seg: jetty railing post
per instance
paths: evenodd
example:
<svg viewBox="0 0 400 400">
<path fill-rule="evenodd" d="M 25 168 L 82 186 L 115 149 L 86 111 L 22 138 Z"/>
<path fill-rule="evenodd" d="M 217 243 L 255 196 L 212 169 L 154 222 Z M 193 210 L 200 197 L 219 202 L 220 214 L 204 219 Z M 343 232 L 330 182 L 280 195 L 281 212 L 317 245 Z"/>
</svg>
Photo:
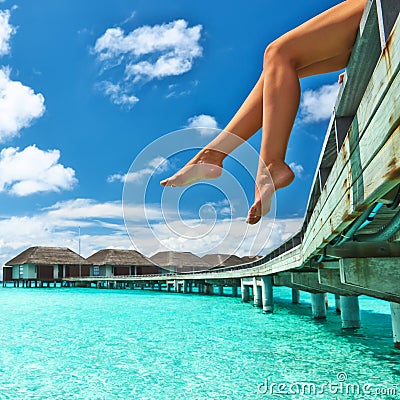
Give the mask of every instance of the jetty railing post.
<svg viewBox="0 0 400 400">
<path fill-rule="evenodd" d="M 261 279 L 262 287 L 261 285 L 262 293 L 262 304 L 263 312 L 266 313 L 272 313 L 274 308 L 273 301 L 273 283 L 272 276 L 262 276 Z"/>
<path fill-rule="evenodd" d="M 312 314 L 314 319 L 326 319 L 326 310 L 325 293 L 311 293 L 311 298 Z"/>
<path fill-rule="evenodd" d="M 341 310 L 342 327 L 345 329 L 355 329 L 360 327 L 360 313 L 358 296 L 341 296 L 340 300 Z"/>
<path fill-rule="evenodd" d="M 391 306 L 392 327 L 394 344 L 396 348 L 400 349 L 400 304 L 398 303 L 391 302 L 390 306 Z"/>
</svg>

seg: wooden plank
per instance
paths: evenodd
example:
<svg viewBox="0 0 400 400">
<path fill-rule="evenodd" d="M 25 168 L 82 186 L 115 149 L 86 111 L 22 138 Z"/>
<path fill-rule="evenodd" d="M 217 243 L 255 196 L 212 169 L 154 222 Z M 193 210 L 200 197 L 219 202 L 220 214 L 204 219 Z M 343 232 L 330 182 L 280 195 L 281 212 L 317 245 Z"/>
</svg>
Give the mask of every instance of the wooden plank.
<svg viewBox="0 0 400 400">
<path fill-rule="evenodd" d="M 399 162 L 392 163 L 400 147 L 400 131 L 398 130 L 383 148 L 378 156 L 370 166 L 364 173 L 363 178 L 368 183 L 365 194 L 368 198 L 366 200 L 368 204 L 373 202 L 396 185 L 399 179 L 395 180 L 388 179 L 388 176 L 395 174 L 399 169 Z M 342 198 L 325 221 L 320 230 L 315 237 L 310 237 L 311 241 L 303 243 L 304 259 L 307 259 L 311 252 L 317 248 L 322 248 L 324 243 L 331 240 L 335 235 L 335 231 L 339 231 L 345 228 L 355 216 L 359 215 L 360 211 L 353 211 L 356 207 L 352 201 L 352 192 L 348 191 L 347 195 Z M 314 243 L 310 250 L 310 242 Z"/>
<path fill-rule="evenodd" d="M 363 135 L 368 125 L 371 121 L 387 92 L 395 76 L 397 76 L 400 63 L 400 21 L 398 20 L 386 47 L 378 64 L 374 73 L 373 78 L 369 83 L 357 113 L 357 118 L 354 122 L 350 133 L 351 141 L 350 149 L 342 149 L 344 155 L 353 153 L 358 142 Z M 331 173 L 330 183 L 335 183 L 342 170 L 339 163 Z M 323 202 L 331 195 L 329 189 L 322 197 Z M 393 101 L 398 97 L 398 92 L 392 97 Z M 312 219 L 309 224 L 313 224 Z M 329 186 L 329 181 L 326 185 Z"/>
<path fill-rule="evenodd" d="M 396 119 L 399 115 L 395 106 L 399 97 L 399 83 L 397 80 L 397 86 L 392 86 L 393 81 L 398 75 L 400 63 L 400 20 L 397 20 L 396 24 L 386 48 L 382 55 L 372 79 L 368 85 L 366 93 L 363 98 L 357 113 L 357 117 L 354 121 L 349 132 L 350 142 L 350 146 L 345 142 L 337 159 L 327 180 L 325 188 L 322 192 L 319 201 L 316 206 L 308 224 L 309 228 L 314 225 L 327 199 L 332 198 L 332 191 L 344 169 L 347 159 L 355 152 L 360 151 L 357 147 L 377 111 L 378 107 L 382 105 L 382 101 L 386 99 L 384 106 L 389 110 L 392 109 L 391 119 Z M 357 154 L 352 159 L 351 180 L 355 181 L 361 173 L 361 161 Z M 363 182 L 358 180 L 358 186 L 355 190 L 355 195 L 360 195 L 363 190 Z M 370 149 L 372 140 L 368 137 L 361 142 Z M 379 137 L 373 138 L 383 143 L 387 136 L 380 133 Z M 346 177 L 342 177 L 341 184 L 349 183 Z M 386 129 L 385 134 L 390 133 L 390 129 Z M 356 172 L 357 168 L 360 169 L 357 176 Z M 395 121 L 388 121 L 393 123 L 395 126 Z M 372 144 L 378 144 L 374 140 Z M 380 130 L 384 127 L 379 126 Z"/>
<path fill-rule="evenodd" d="M 360 135 L 362 137 L 369 123 L 370 123 L 381 103 L 388 91 L 392 82 L 398 73 L 400 66 L 400 19 L 398 19 L 390 37 L 384 49 L 381 57 L 375 69 L 371 80 L 366 88 L 363 98 L 358 108 L 357 113 Z M 393 102 L 400 97 L 397 92 L 397 96 L 393 96 Z"/>
<path fill-rule="evenodd" d="M 385 43 L 388 37 L 392 30 L 393 26 L 395 22 L 398 17 L 400 9 L 400 2 L 397 0 L 378 0 L 377 4 L 381 3 L 379 8 L 377 8 L 381 10 L 378 14 L 378 18 L 380 29 L 382 33 L 382 42 Z"/>
<path fill-rule="evenodd" d="M 362 176 L 366 184 L 364 205 L 368 205 L 379 199 L 385 193 L 391 189 L 400 182 L 400 160 L 397 158 L 400 153 L 400 125 L 374 159 L 367 167 Z M 337 231 L 343 230 L 361 211 L 351 211 L 357 208 L 362 210 L 361 204 L 355 205 L 352 200 L 351 190 L 347 190 L 345 194 L 337 204 L 333 207 L 332 211 L 324 221 L 315 236 L 309 236 L 303 244 L 303 256 L 306 261 L 316 250 L 320 249 L 335 236 Z"/>
<path fill-rule="evenodd" d="M 337 233 L 339 224 L 350 217 L 349 223 L 364 210 L 365 198 L 371 194 L 371 188 L 376 189 L 375 182 L 368 181 L 370 175 L 365 176 L 361 173 L 369 164 L 387 138 L 399 124 L 400 112 L 400 101 L 394 101 L 400 92 L 400 75 L 398 72 L 379 108 L 349 158 L 347 156 L 350 152 L 350 141 L 351 135 L 346 138 L 341 151 L 329 177 L 326 186 L 321 194 L 320 199 L 310 220 L 303 243 L 305 249 L 318 233 L 327 220 L 330 222 L 331 233 Z M 389 162 L 395 166 L 398 161 L 395 155 L 391 154 L 390 148 L 386 148 L 385 152 L 381 153 L 380 160 L 385 156 L 390 158 Z M 331 216 L 338 204 L 341 204 L 342 216 L 338 217 L 336 212 L 336 222 Z M 396 180 L 396 167 L 386 172 L 393 175 L 388 176 L 388 180 Z M 397 149 L 396 140 L 392 139 L 393 145 Z M 378 166 L 375 176 L 382 170 Z M 310 253 L 305 253 L 306 260 Z M 318 237 L 320 241 L 325 238 Z M 346 201 L 342 200 L 346 195 Z M 362 193 L 359 192 L 362 186 Z M 340 176 L 337 171 L 341 171 Z M 368 183 L 369 187 L 364 187 Z"/>
<path fill-rule="evenodd" d="M 337 117 L 350 117 L 355 115 L 357 109 L 378 59 L 381 52 L 381 43 L 380 39 L 376 5 L 374 1 L 368 1 L 365 8 L 359 31 L 349 62 L 344 82 L 339 93 L 335 108 Z"/>
<path fill-rule="evenodd" d="M 301 245 L 299 245 L 285 253 L 272 260 L 271 260 L 257 268 L 259 269 L 254 271 L 258 276 L 268 275 L 295 268 L 300 268 L 303 264 L 303 260 L 301 248 Z"/>
</svg>

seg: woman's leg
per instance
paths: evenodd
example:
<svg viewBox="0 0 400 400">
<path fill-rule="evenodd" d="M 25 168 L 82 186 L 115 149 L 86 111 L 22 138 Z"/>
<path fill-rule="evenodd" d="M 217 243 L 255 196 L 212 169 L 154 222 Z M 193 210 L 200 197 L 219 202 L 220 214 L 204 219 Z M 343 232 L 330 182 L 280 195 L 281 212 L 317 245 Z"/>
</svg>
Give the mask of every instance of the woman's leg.
<svg viewBox="0 0 400 400">
<path fill-rule="evenodd" d="M 202 179 L 210 179 L 221 175 L 222 162 L 226 155 L 261 128 L 263 117 L 263 92 L 268 90 L 268 85 L 264 83 L 265 75 L 265 70 L 248 97 L 223 132 L 200 152 L 184 167 L 172 177 L 160 182 L 165 186 L 185 186 Z M 321 52 L 320 48 L 312 57 L 305 57 L 306 63 L 302 59 L 295 68 L 298 78 L 337 70 L 346 66 L 351 47 L 353 43 L 361 14 L 365 0 L 349 0 L 348 3 L 357 3 L 357 11 L 352 6 L 352 13 L 358 12 L 357 22 L 354 17 L 349 18 L 354 31 L 351 38 L 347 40 L 345 46 L 336 46 L 333 52 L 333 56 L 329 57 L 329 48 Z M 256 193 L 256 201 L 252 209 L 255 214 L 265 214 L 268 207 L 259 211 L 259 201 L 263 197 Z M 318 26 L 324 25 L 319 17 L 309 20 L 307 24 L 318 18 Z M 337 25 L 329 15 L 326 22 Z M 306 31 L 304 24 L 297 29 Z M 343 29 L 342 22 L 335 29 Z M 285 114 L 285 106 L 280 113 Z M 314 40 L 313 35 L 308 39 Z M 338 35 L 340 40 L 343 35 Z M 322 19 L 326 17 L 324 12 Z M 336 53 L 341 49 L 342 53 Z"/>
<path fill-rule="evenodd" d="M 247 222 L 253 224 L 269 211 L 271 201 L 274 191 L 290 184 L 294 178 L 294 174 L 284 160 L 289 138 L 298 109 L 300 97 L 300 89 L 298 71 L 315 64 L 349 52 L 353 46 L 366 0 L 348 0 L 330 9 L 308 21 L 279 38 L 268 47 L 265 53 L 264 66 L 264 74 L 262 140 L 260 154 L 260 161 L 256 181 L 256 188 L 255 201 L 249 211 Z"/>
<path fill-rule="evenodd" d="M 164 186 L 186 186 L 199 180 L 210 178 L 211 179 L 219 176 L 222 166 L 223 159 L 237 147 L 252 136 L 262 127 L 263 101 L 264 74 L 261 74 L 260 78 L 248 96 L 232 119 L 220 134 L 202 150 L 179 171 L 173 177 L 166 179 L 160 183 Z M 321 62 L 316 63 L 298 70 L 298 76 L 299 78 L 336 71 L 345 67 L 347 63 L 350 53 L 346 53 Z M 200 164 L 198 169 L 189 166 Z"/>
</svg>

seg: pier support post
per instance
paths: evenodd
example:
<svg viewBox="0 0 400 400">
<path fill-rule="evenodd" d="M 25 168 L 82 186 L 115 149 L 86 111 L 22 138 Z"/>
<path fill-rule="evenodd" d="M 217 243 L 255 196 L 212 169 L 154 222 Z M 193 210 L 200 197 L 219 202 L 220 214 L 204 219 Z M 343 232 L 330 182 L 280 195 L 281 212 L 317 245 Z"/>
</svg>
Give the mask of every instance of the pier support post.
<svg viewBox="0 0 400 400">
<path fill-rule="evenodd" d="M 342 327 L 345 329 L 353 329 L 360 328 L 360 316 L 359 301 L 357 296 L 341 296 L 340 300 L 341 310 Z"/>
<path fill-rule="evenodd" d="M 237 297 L 238 295 L 238 290 L 237 286 L 233 286 L 232 289 L 232 297 Z"/>
<path fill-rule="evenodd" d="M 261 285 L 262 294 L 262 304 L 263 312 L 266 313 L 272 313 L 274 308 L 273 301 L 273 285 L 272 276 L 265 276 L 261 278 L 262 286 Z"/>
<path fill-rule="evenodd" d="M 261 286 L 258 286 L 256 277 L 254 277 L 253 280 L 253 290 L 254 306 L 257 307 L 262 307 L 262 295 Z"/>
<path fill-rule="evenodd" d="M 396 348 L 400 349 L 400 304 L 398 303 L 391 302 L 390 307 L 391 305 L 391 310 L 392 324 L 393 334 L 394 344 Z"/>
<path fill-rule="evenodd" d="M 311 298 L 312 314 L 314 319 L 325 319 L 326 317 L 326 310 L 325 293 L 311 293 Z"/>
<path fill-rule="evenodd" d="M 221 284 L 221 286 L 218 286 L 218 292 L 219 296 L 223 296 L 224 294 L 224 288 Z"/>
<path fill-rule="evenodd" d="M 292 304 L 299 304 L 300 302 L 300 290 L 296 289 L 292 289 Z"/>
<path fill-rule="evenodd" d="M 174 280 L 174 291 L 178 293 L 179 293 L 180 289 L 179 288 L 179 282 L 176 280 Z"/>
<path fill-rule="evenodd" d="M 188 293 L 192 293 L 192 282 L 188 281 Z"/>
<path fill-rule="evenodd" d="M 188 284 L 186 280 L 183 280 L 182 286 L 182 290 L 184 294 L 187 294 L 188 292 Z"/>
<path fill-rule="evenodd" d="M 241 291 L 242 301 L 245 302 L 249 302 L 249 297 L 250 299 L 249 292 L 249 286 L 244 285 L 243 280 L 241 280 Z"/>
<path fill-rule="evenodd" d="M 341 313 L 340 296 L 335 294 L 335 306 L 336 310 L 335 310 L 337 314 L 340 314 Z"/>
</svg>

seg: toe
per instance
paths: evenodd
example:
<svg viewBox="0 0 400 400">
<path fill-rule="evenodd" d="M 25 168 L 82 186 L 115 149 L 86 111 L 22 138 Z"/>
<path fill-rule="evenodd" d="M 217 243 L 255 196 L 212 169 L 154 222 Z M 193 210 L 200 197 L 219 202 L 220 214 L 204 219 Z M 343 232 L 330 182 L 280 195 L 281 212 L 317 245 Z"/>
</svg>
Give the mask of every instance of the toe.
<svg viewBox="0 0 400 400">
<path fill-rule="evenodd" d="M 259 222 L 261 218 L 260 216 L 248 216 L 246 220 L 246 221 L 249 225 L 253 225 Z"/>
<path fill-rule="evenodd" d="M 249 210 L 248 215 L 246 221 L 249 224 L 254 224 L 258 222 L 261 218 L 260 212 L 260 208 L 259 204 L 254 204 Z"/>
</svg>

